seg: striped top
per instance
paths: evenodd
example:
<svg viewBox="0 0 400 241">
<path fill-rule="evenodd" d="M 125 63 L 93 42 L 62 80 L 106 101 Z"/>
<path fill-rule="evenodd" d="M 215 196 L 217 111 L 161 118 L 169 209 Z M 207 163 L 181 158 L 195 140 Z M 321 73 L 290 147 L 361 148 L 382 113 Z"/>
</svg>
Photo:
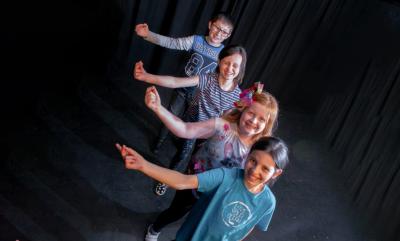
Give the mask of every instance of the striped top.
<svg viewBox="0 0 400 241">
<path fill-rule="evenodd" d="M 230 91 L 226 91 L 220 88 L 218 81 L 218 73 L 209 73 L 205 74 L 199 74 L 199 83 L 196 89 L 192 100 L 185 115 L 185 121 L 202 121 L 210 119 L 210 118 L 219 117 L 223 114 L 223 112 L 230 109 L 234 107 L 233 103 L 238 100 L 241 92 L 240 88 L 237 85 L 234 90 Z"/>
</svg>

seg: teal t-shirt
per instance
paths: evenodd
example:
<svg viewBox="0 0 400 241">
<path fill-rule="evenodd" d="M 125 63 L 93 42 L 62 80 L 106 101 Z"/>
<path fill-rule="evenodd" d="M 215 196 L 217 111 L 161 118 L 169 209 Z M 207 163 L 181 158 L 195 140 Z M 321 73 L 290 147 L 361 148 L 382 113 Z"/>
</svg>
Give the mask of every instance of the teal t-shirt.
<svg viewBox="0 0 400 241">
<path fill-rule="evenodd" d="M 184 223 L 178 231 L 176 238 L 177 241 L 190 240 L 202 241 L 207 240 L 242 240 L 251 230 L 255 226 L 266 232 L 276 204 L 275 198 L 268 186 L 265 186 L 262 192 L 255 194 L 248 191 L 243 182 L 244 170 L 237 168 L 228 169 L 226 168 L 218 168 L 198 174 L 197 175 L 199 183 L 198 191 L 203 193 L 192 209 Z"/>
</svg>

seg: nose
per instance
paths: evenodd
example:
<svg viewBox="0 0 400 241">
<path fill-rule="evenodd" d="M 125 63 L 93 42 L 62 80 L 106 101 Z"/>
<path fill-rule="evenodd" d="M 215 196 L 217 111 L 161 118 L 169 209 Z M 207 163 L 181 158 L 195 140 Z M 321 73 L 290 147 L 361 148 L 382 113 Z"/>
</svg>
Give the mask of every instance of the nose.
<svg viewBox="0 0 400 241">
<path fill-rule="evenodd" d="M 234 71 L 234 67 L 233 64 L 229 64 L 228 67 L 229 72 L 233 72 Z"/>
<path fill-rule="evenodd" d="M 255 116 L 250 116 L 252 117 L 248 120 L 253 124 L 256 124 L 257 120 L 257 117 Z"/>
<path fill-rule="evenodd" d="M 221 30 L 218 30 L 214 33 L 218 36 L 222 36 L 223 34 Z"/>
<path fill-rule="evenodd" d="M 256 165 L 254 166 L 253 166 L 252 170 L 252 174 L 258 177 L 259 176 L 261 172 L 261 168 L 260 165 Z"/>
</svg>

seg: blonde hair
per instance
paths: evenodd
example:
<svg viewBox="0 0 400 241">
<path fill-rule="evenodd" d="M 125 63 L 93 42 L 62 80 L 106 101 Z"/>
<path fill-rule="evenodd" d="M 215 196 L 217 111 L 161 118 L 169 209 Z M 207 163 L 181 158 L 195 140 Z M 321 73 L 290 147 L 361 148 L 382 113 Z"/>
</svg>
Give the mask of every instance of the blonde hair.
<svg viewBox="0 0 400 241">
<path fill-rule="evenodd" d="M 267 92 L 263 91 L 262 93 L 253 93 L 253 101 L 259 103 L 267 108 L 267 113 L 268 118 L 265 127 L 262 132 L 254 136 L 254 141 L 255 141 L 262 137 L 267 136 L 272 136 L 273 132 L 276 128 L 277 124 L 277 118 L 279 110 L 278 103 L 274 96 Z M 241 108 L 235 108 L 229 111 L 221 117 L 223 119 L 232 123 L 237 123 L 238 125 L 242 114 L 248 107 L 248 106 Z"/>
</svg>

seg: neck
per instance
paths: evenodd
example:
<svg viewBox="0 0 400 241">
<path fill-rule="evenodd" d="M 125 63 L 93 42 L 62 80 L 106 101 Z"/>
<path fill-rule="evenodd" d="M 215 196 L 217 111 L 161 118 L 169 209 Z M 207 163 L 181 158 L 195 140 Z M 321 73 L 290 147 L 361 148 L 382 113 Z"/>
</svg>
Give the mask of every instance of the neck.
<svg viewBox="0 0 400 241">
<path fill-rule="evenodd" d="M 220 88 L 225 91 L 230 91 L 234 89 L 235 87 L 234 81 L 232 80 L 223 78 L 221 74 L 219 74 L 218 80 Z"/>
<path fill-rule="evenodd" d="M 258 194 L 259 193 L 263 190 L 264 186 L 264 183 L 261 183 L 257 185 L 253 186 L 252 186 L 245 181 L 244 180 L 244 184 L 248 191 L 254 194 Z"/>
<path fill-rule="evenodd" d="M 255 136 L 253 135 L 249 135 L 245 133 L 244 133 L 239 129 L 241 128 L 238 128 L 238 132 L 239 138 L 241 141 L 243 143 L 248 146 L 252 146 L 254 144 L 255 140 Z"/>
</svg>

